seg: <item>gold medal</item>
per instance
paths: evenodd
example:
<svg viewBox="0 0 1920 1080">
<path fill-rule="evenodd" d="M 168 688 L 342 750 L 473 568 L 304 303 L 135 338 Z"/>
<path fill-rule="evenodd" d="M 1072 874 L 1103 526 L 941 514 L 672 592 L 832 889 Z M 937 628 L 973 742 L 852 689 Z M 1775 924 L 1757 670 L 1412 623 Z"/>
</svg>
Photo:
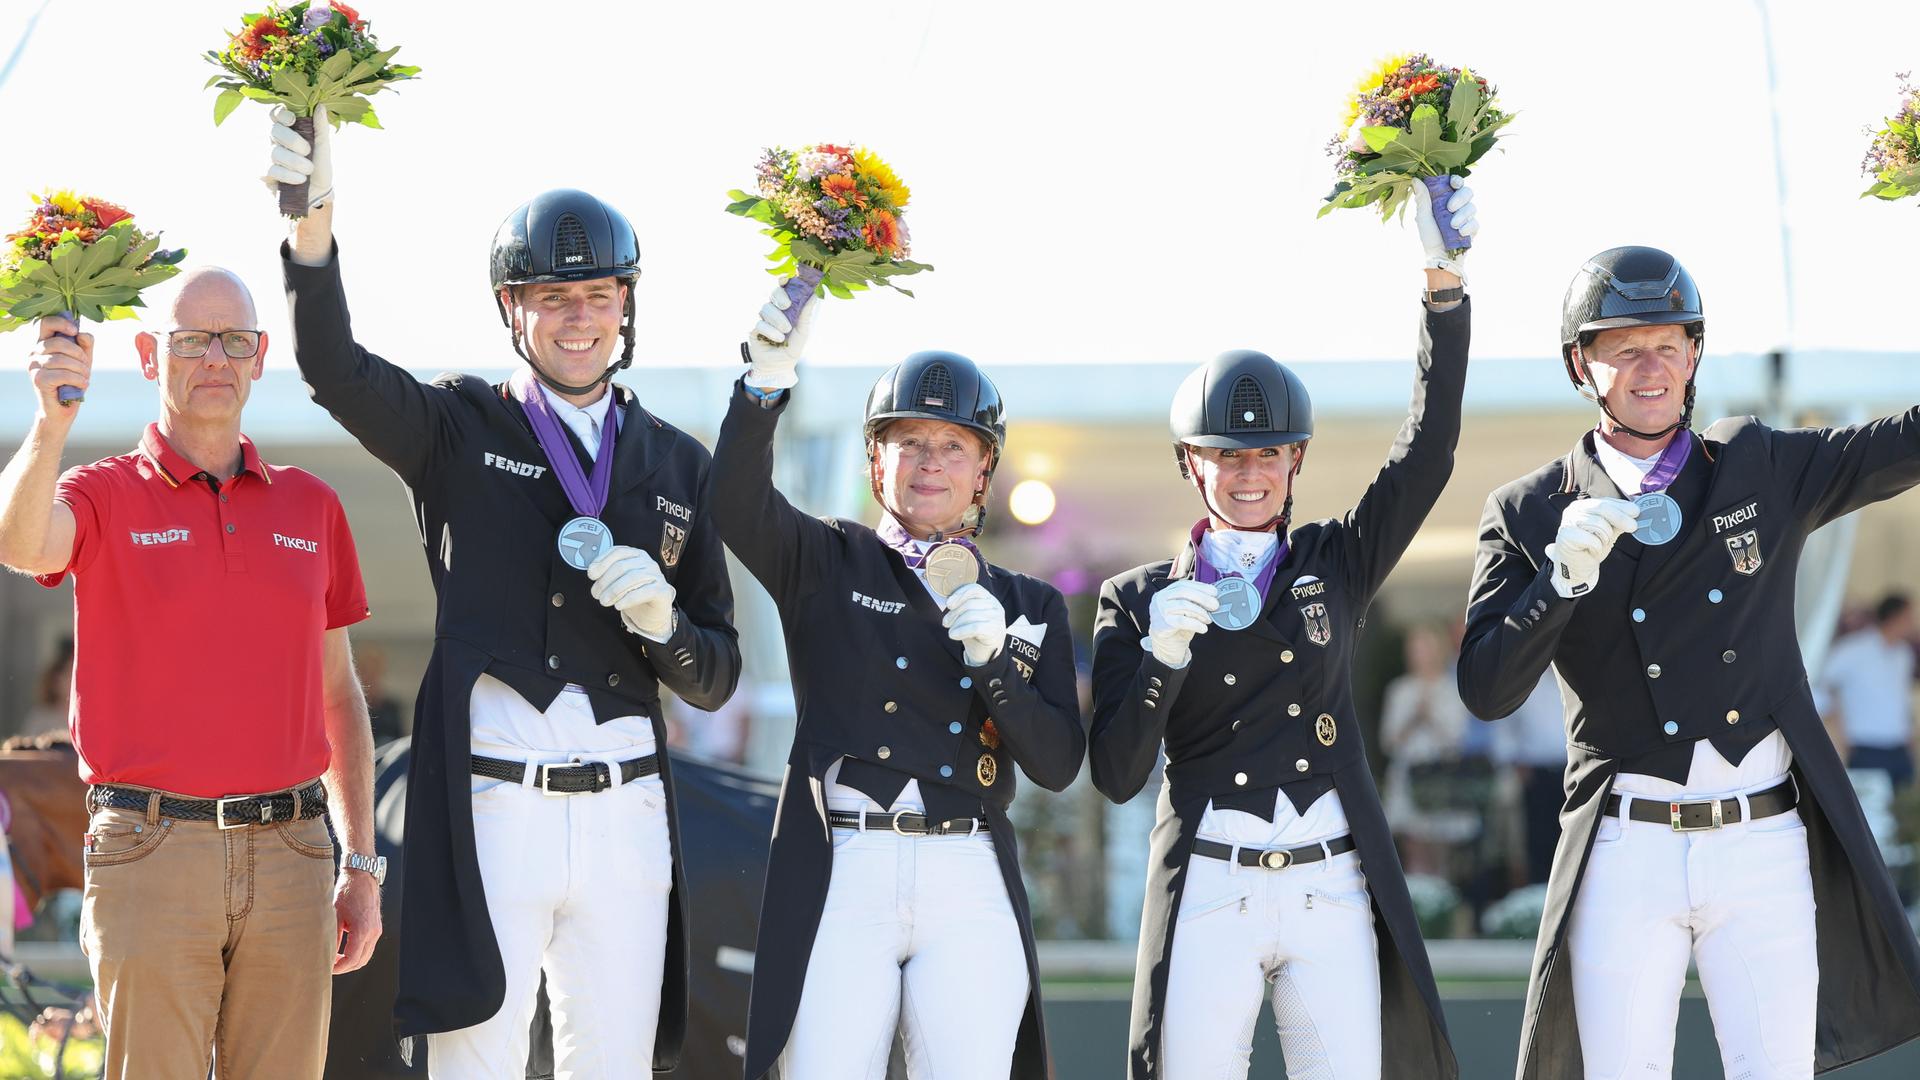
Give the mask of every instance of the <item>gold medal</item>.
<svg viewBox="0 0 1920 1080">
<path fill-rule="evenodd" d="M 1315 726 L 1315 736 L 1323 746 L 1331 747 L 1335 742 L 1337 737 L 1337 728 L 1334 718 L 1329 714 L 1322 713 L 1317 719 Z"/>
<path fill-rule="evenodd" d="M 947 542 L 934 547 L 926 554 L 923 565 L 927 584 L 935 594 L 944 599 L 963 586 L 977 581 L 979 574 L 978 561 L 973 552 L 959 543 Z"/>
<path fill-rule="evenodd" d="M 978 735 L 980 743 L 989 749 L 998 749 L 1002 743 L 993 720 L 988 718 L 984 723 Z"/>
<path fill-rule="evenodd" d="M 997 763 L 991 754 L 982 754 L 977 762 L 976 769 L 977 778 L 982 786 L 991 787 L 997 778 Z"/>
</svg>

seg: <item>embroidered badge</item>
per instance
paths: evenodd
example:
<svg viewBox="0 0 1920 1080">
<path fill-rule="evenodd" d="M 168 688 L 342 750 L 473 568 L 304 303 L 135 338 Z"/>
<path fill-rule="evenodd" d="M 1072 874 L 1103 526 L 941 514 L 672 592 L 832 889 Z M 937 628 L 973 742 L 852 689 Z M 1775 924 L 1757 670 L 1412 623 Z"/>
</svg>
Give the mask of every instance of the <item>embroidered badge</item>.
<svg viewBox="0 0 1920 1080">
<path fill-rule="evenodd" d="M 1330 643 L 1332 632 L 1331 622 L 1325 603 L 1315 602 L 1299 608 L 1305 624 L 1308 640 L 1318 646 L 1325 647 Z"/>
<path fill-rule="evenodd" d="M 686 529 L 670 521 L 663 524 L 663 535 L 661 543 L 661 561 L 663 566 L 669 568 L 676 566 L 683 552 L 687 534 Z"/>
<path fill-rule="evenodd" d="M 1749 530 L 1743 533 L 1725 538 L 1725 542 L 1735 571 L 1745 576 L 1753 576 L 1762 568 L 1763 560 L 1756 530 Z"/>
</svg>

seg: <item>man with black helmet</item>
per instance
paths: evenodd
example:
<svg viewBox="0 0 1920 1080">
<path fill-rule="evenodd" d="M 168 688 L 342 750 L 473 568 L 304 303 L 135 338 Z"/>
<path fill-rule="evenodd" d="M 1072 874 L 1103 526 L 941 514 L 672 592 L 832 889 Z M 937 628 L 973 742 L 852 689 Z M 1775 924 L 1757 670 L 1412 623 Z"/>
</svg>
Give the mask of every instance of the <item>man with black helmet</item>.
<svg viewBox="0 0 1920 1080">
<path fill-rule="evenodd" d="M 660 687 L 702 709 L 717 708 L 735 689 L 740 660 L 723 551 L 708 511 L 706 449 L 646 410 L 610 377 L 631 362 L 638 249 L 630 223 L 610 206 L 579 190 L 548 191 L 513 211 L 495 235 L 491 261 L 493 295 L 525 369 L 502 385 L 456 374 L 423 383 L 354 342 L 331 230 L 333 207 L 328 125 L 322 118 L 310 143 L 277 117 L 272 183 L 309 180 L 311 207 L 282 251 L 298 362 L 315 399 L 404 481 L 412 496 L 438 600 L 436 644 L 417 703 L 409 797 L 396 1031 L 405 1039 L 428 1035 L 433 1076 L 522 1077 L 541 973 L 545 972 L 561 1074 L 625 1078 L 675 1064 L 686 1020 L 686 939 Z"/>
<path fill-rule="evenodd" d="M 1568 454 L 1492 493 L 1483 518 L 1458 684 L 1470 711 L 1492 719 L 1515 711 L 1551 663 L 1561 684 L 1569 749 L 1561 827 L 1533 968 L 1517 1075 L 1524 1080 L 1671 1076 L 1679 997 L 1692 959 L 1708 999 L 1727 1075 L 1752 1080 L 1806 1077 L 1872 1056 L 1920 1034 L 1920 951 L 1809 690 L 1793 623 L 1796 568 L 1811 530 L 1920 482 L 1920 408 L 1855 428 L 1774 430 L 1749 417 L 1719 421 L 1699 436 L 1690 429 L 1705 326 L 1699 291 L 1677 259 L 1651 247 L 1620 247 L 1597 254 L 1575 276 L 1564 303 L 1561 343 L 1568 378 L 1602 413 Z"/>
<path fill-rule="evenodd" d="M 1308 392 L 1297 375 L 1261 352 L 1230 351 L 1197 368 L 1179 387 L 1170 412 L 1175 461 L 1205 507 L 1180 555 L 1114 576 L 1102 587 L 1094 638 L 1090 766 L 1098 790 L 1118 803 L 1132 799 L 1149 780 L 1164 745 L 1165 783 L 1159 794 L 1134 988 L 1128 1074 L 1132 1080 L 1245 1078 L 1262 1001 L 1269 994 L 1290 1078 L 1432 1080 L 1458 1075 L 1417 921 L 1363 747 L 1351 686 L 1351 662 L 1367 608 L 1443 490 L 1451 473 L 1468 358 L 1469 320 L 1460 263 L 1439 241 L 1436 210 L 1465 235 L 1479 231 L 1470 191 L 1455 181 L 1453 195 L 1436 207 L 1421 188 L 1412 203 L 1429 258 L 1412 405 L 1383 469 L 1346 516 L 1290 528 L 1295 486 L 1314 428 Z"/>
<path fill-rule="evenodd" d="M 744 1075 L 759 1080 L 777 1068 L 781 1080 L 883 1080 L 897 1024 L 903 1025 L 911 1075 L 1047 1080 L 1048 1072 L 1031 921 L 1007 810 L 1016 788 L 1013 764 L 1042 786 L 1061 791 L 1075 778 L 1084 754 L 1068 615 L 1062 595 L 1049 584 L 988 563 L 971 542 L 984 525 L 988 485 L 1005 443 L 1005 415 L 997 388 L 969 359 L 947 352 L 918 352 L 882 375 L 867 399 L 864 426 L 871 489 L 883 512 L 877 529 L 849 519 L 816 519 L 795 509 L 771 484 L 774 428 L 792 396 L 813 304 L 791 319 L 785 290 L 776 290 L 744 349 L 752 365 L 736 388 L 714 452 L 714 517 L 727 545 L 774 597 L 784 627 L 798 718 L 770 854 L 751 996 Z"/>
</svg>

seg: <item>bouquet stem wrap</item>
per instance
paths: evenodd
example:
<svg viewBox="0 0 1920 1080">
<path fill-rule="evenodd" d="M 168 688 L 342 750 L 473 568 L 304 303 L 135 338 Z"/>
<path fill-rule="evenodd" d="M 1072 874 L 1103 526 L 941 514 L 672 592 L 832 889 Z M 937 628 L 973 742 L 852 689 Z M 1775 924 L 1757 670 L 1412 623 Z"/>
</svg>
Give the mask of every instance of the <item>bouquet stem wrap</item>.
<svg viewBox="0 0 1920 1080">
<path fill-rule="evenodd" d="M 784 290 L 792 303 L 785 313 L 791 323 L 797 325 L 803 308 L 815 297 L 817 287 L 825 275 L 825 271 L 821 268 L 801 263 L 797 268 L 795 275 L 785 284 Z"/>
<path fill-rule="evenodd" d="M 70 385 L 63 385 L 58 387 L 56 392 L 58 400 L 62 406 L 70 408 L 75 404 L 84 402 L 85 398 L 83 389 L 79 387 Z M 77 316 L 71 311 L 63 310 L 57 313 L 60 317 L 77 322 Z M 74 335 L 60 334 L 55 335 L 71 342 L 78 342 Z"/>
<path fill-rule="evenodd" d="M 1446 209 L 1453 192 L 1450 175 L 1424 177 L 1423 182 L 1444 246 L 1450 251 L 1461 251 L 1471 247 L 1471 237 L 1462 235 L 1451 227 L 1452 214 Z"/>
<path fill-rule="evenodd" d="M 303 182 L 297 185 L 282 183 L 278 186 L 280 214 L 293 220 L 307 217 L 310 188 L 310 183 Z M 293 121 L 292 129 L 312 145 L 315 134 L 314 118 L 310 116 L 299 116 Z"/>
</svg>

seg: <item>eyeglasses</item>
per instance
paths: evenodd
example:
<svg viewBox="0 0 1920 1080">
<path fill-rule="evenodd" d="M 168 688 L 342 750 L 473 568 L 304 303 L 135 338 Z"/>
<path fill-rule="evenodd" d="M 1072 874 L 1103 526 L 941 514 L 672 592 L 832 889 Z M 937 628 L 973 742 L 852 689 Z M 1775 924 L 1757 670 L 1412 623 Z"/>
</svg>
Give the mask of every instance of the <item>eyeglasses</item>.
<svg viewBox="0 0 1920 1080">
<path fill-rule="evenodd" d="M 168 348 L 171 354 L 183 358 L 198 358 L 206 355 L 213 341 L 217 339 L 225 356 L 235 359 L 252 358 L 258 350 L 261 332 L 257 330 L 233 330 L 216 332 L 207 330 L 179 329 L 168 332 Z"/>
</svg>

